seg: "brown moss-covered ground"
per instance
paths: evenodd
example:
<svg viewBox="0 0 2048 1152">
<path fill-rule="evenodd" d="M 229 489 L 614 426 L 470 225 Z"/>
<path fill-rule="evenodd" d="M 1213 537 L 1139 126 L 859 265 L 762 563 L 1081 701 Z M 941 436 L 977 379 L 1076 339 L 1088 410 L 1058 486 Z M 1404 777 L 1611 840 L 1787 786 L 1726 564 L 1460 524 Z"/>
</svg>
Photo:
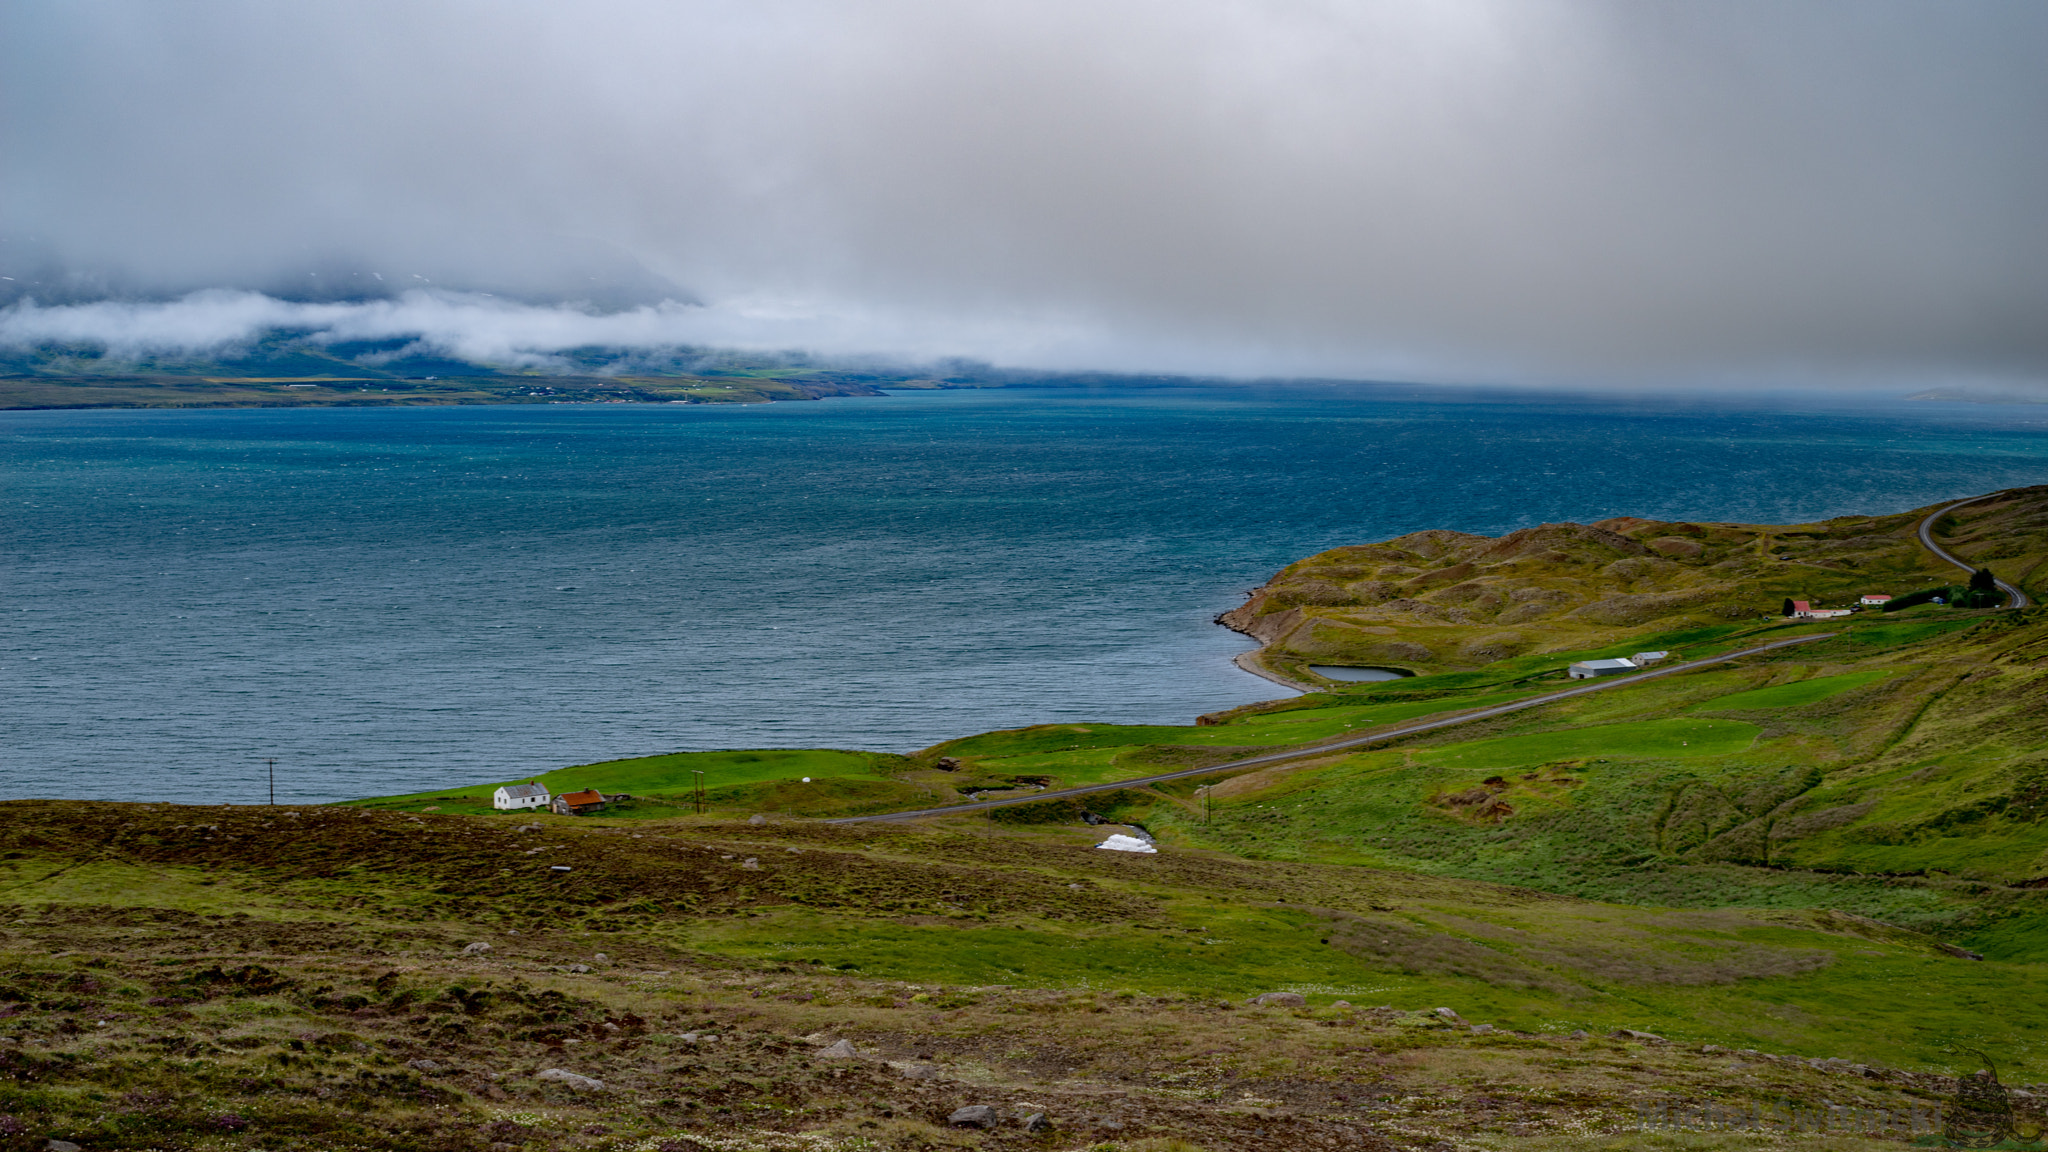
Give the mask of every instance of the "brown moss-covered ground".
<svg viewBox="0 0 2048 1152">
<path fill-rule="evenodd" d="M 1937 1117 L 1955 1083 L 1937 1070 L 1712 1048 L 1671 1029 L 1671 1041 L 1574 1035 L 1487 1003 L 1481 978 L 1404 983 L 1398 972 L 1491 936 L 1543 937 L 1550 914 L 1589 917 L 1602 906 L 1430 877 L 1199 855 L 1126 859 L 1011 830 L 843 829 L 807 824 L 587 824 L 522 831 L 470 817 L 416 817 L 346 809 L 20 803 L 1 806 L 0 1147 L 34 1148 L 52 1136 L 92 1149 L 944 1149 L 1226 1149 L 1866 1147 L 1905 1139 Z M 1250 1006 L 1227 973 L 1177 989 L 1033 978 L 1033 955 L 1010 984 L 901 979 L 843 963 L 829 941 L 752 957 L 702 948 L 787 915 L 839 915 L 879 933 L 936 925 L 926 948 L 1006 925 L 1073 931 L 1068 947 L 1130 948 L 1138 937 L 1250 929 L 1185 925 L 1174 892 L 1214 893 L 1203 917 L 1315 898 L 1295 916 L 1330 945 L 1324 965 L 1381 965 L 1390 994 L 1345 1006 L 1317 993 L 1302 1008 Z M 1715 982 L 1784 979 L 1886 952 L 1902 963 L 1937 963 L 1918 937 L 1782 919 L 1727 958 L 1754 964 Z M 1697 982 L 1698 972 L 1650 971 L 1644 930 L 1585 922 L 1556 968 L 1646 990 Z M 1658 932 L 1733 936 L 1761 929 L 1735 912 L 1659 921 Z M 995 1129 L 952 1128 L 950 1114 L 975 1103 L 997 1109 Z M 550 1068 L 604 1081 L 596 1092 L 538 1078 Z M 1676 1116 L 1691 1133 L 1639 1132 L 1643 1115 Z M 1597 1010 L 1657 1022 L 1626 995 Z M 1770 1132 L 1714 1132 L 1739 1111 Z M 1835 1136 L 1775 1131 L 1832 1117 Z M 1052 1126 L 1029 1132 L 1021 1120 L 1039 1112 Z M 1429 1011 L 1456 998 L 1459 1018 Z M 822 1055 L 845 1039 L 856 1056 Z"/>
</svg>

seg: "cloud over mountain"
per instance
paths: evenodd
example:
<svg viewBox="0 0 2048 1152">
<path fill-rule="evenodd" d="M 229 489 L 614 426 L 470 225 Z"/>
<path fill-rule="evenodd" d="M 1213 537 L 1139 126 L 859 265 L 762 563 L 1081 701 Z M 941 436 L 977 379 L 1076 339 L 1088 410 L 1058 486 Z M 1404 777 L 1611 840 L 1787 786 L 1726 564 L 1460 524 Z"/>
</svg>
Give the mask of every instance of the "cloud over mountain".
<svg viewBox="0 0 2048 1152">
<path fill-rule="evenodd" d="M 510 327 L 572 324 L 623 336 L 692 332 L 764 346 L 979 356 L 1044 366 L 1506 379 L 1594 376 L 1938 379 L 2048 376 L 2047 74 L 2048 8 L 2035 3 L 1782 0 L 1679 7 L 1604 0 L 1177 0 L 1065 0 L 1003 5 L 910 0 L 601 0 L 572 6 L 516 0 L 15 3 L 0 3 L 0 239 L 0 287 L 51 305 L 243 288 L 369 325 L 412 314 L 454 345 L 503 346 Z M 198 309 L 262 308 L 241 297 L 203 296 L 178 315 L 198 325 Z M 57 324 L 47 306 L 10 324 Z"/>
</svg>

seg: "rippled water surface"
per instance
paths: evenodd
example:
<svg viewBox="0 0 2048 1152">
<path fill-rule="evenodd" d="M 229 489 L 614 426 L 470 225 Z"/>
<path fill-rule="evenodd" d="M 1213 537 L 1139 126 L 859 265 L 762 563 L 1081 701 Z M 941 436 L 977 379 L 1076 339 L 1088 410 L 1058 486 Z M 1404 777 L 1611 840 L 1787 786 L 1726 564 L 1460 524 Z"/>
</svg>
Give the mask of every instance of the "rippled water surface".
<svg viewBox="0 0 2048 1152">
<path fill-rule="evenodd" d="M 265 757 L 279 758 L 280 800 L 309 801 L 449 786 L 623 755 L 720 747 L 829 746 L 908 750 L 972 731 L 1050 721 L 1178 722 L 1277 691 L 1228 663 L 1250 643 L 1209 623 L 1279 566 L 1320 549 L 1435 526 L 1492 534 L 1544 521 L 1621 515 L 1782 521 L 1896 508 L 2048 478 L 2048 411 L 2018 407 L 1657 402 L 1361 387 L 1350 388 L 943 392 L 742 407 L 604 405 L 370 410 L 0 412 L 6 610 L 0 614 L 0 795 L 260 801 Z"/>
</svg>

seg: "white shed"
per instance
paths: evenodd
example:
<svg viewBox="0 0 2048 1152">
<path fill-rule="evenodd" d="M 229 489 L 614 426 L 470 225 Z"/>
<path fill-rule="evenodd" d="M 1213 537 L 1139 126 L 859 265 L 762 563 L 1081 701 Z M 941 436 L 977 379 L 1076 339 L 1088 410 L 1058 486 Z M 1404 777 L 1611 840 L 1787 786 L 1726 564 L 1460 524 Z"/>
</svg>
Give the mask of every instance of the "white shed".
<svg viewBox="0 0 2048 1152">
<path fill-rule="evenodd" d="M 1638 666 L 1629 659 L 1616 658 L 1583 661 L 1571 664 L 1568 669 L 1568 676 L 1573 679 L 1585 679 L 1631 672 L 1638 670 Z"/>
<path fill-rule="evenodd" d="M 497 788 L 493 797 L 494 808 L 501 810 L 517 810 L 547 807 L 552 797 L 543 785 L 536 784 L 508 785 Z"/>
<path fill-rule="evenodd" d="M 1670 656 L 1670 651 L 1647 651 L 1634 654 L 1629 660 L 1638 667 L 1642 667 L 1662 661 Z"/>
</svg>

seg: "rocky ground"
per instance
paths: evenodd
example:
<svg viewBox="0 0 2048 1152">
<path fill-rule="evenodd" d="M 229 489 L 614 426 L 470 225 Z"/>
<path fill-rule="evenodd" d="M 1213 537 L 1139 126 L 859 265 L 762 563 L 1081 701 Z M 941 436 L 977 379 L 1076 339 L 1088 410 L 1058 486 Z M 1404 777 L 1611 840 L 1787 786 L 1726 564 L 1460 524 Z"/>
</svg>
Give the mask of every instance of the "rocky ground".
<svg viewBox="0 0 2048 1152">
<path fill-rule="evenodd" d="M 750 917 L 787 898 L 708 889 L 682 866 L 660 913 L 629 891 L 569 896 L 482 875 L 473 837 L 492 847 L 491 864 L 529 858 L 498 839 L 518 833 L 456 816 L 429 821 L 340 811 L 15 804 L 1 836 L 11 906 L 0 909 L 0 1148 L 39 1148 L 52 1138 L 86 1148 L 800 1150 L 1011 1148 L 1148 1150 L 1635 1147 L 1866 1146 L 1909 1139 L 1939 1124 L 1957 1084 L 1945 1076 L 1663 1040 L 1647 1033 L 1553 1034 L 1495 1026 L 1469 1004 L 1367 1004 L 1075 987 L 966 986 L 875 978 L 811 955 L 742 962 L 679 944 L 675 917 Z M 810 851 L 786 843 L 798 829 L 762 829 L 749 857 L 745 825 L 670 831 L 744 877 Z M 1133 893 L 1059 884 L 1075 915 L 1115 917 L 1143 909 Z M 571 868 L 589 867 L 615 839 L 625 853 L 632 834 L 593 825 Z M 2025 1125 L 2034 1100 L 2014 1096 Z"/>
</svg>

